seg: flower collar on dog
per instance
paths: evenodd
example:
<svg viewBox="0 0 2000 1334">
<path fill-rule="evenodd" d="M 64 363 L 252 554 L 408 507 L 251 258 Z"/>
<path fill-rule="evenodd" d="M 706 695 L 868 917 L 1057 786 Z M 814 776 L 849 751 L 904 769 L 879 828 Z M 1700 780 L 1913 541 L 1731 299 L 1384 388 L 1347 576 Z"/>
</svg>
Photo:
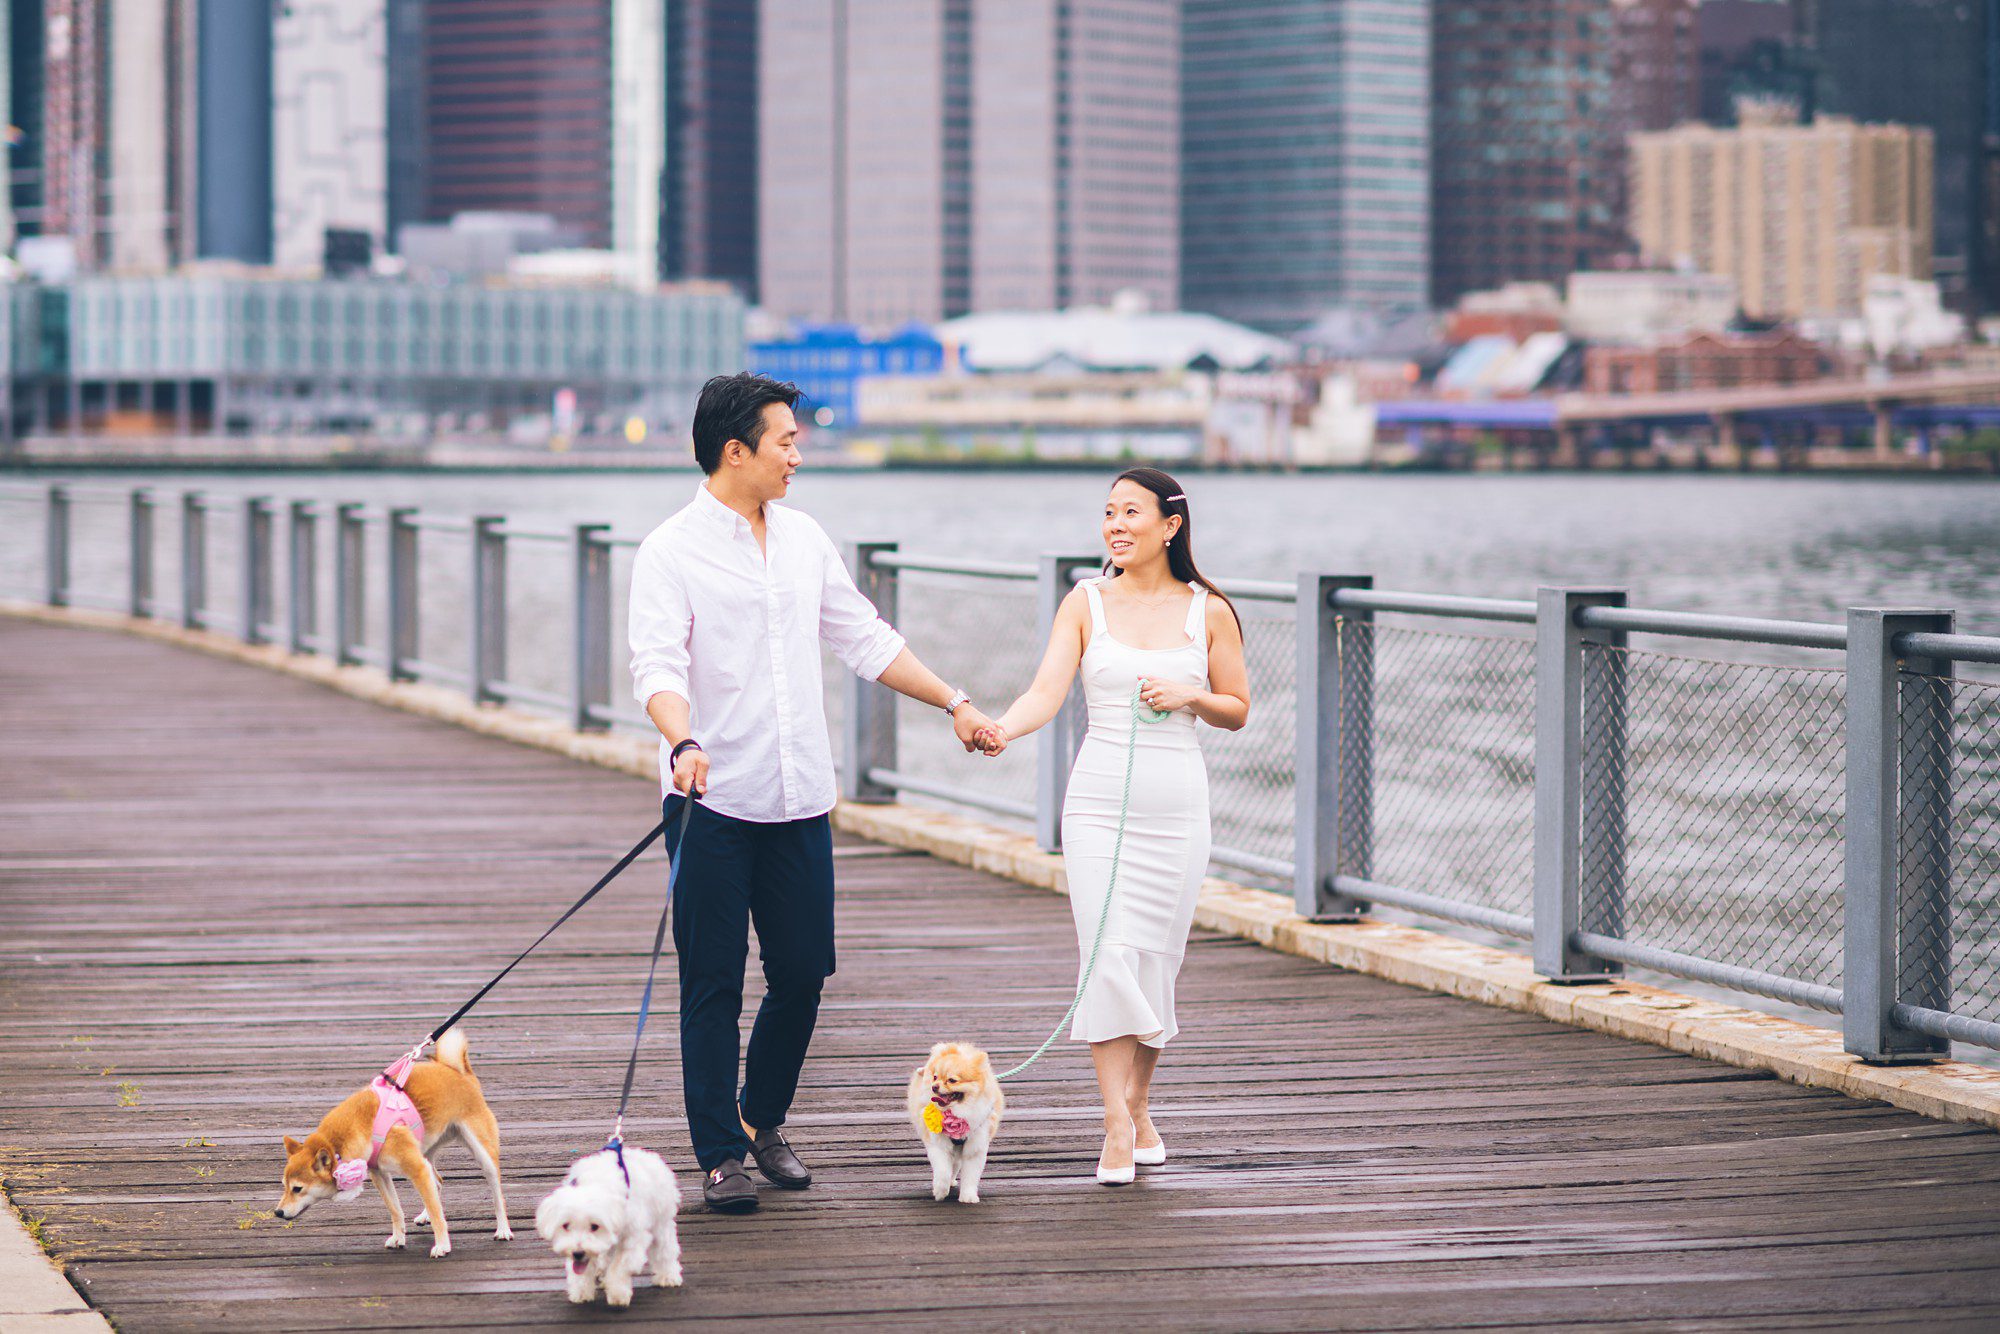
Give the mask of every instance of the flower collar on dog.
<svg viewBox="0 0 2000 1334">
<path fill-rule="evenodd" d="M 378 1105 L 371 1131 L 371 1145 L 367 1158 L 337 1158 L 334 1174 L 338 1200 L 350 1200 L 358 1196 L 381 1154 L 387 1135 L 398 1125 L 406 1126 L 421 1146 L 425 1133 L 423 1118 L 403 1087 L 413 1062 L 413 1056 L 407 1054 L 389 1066 L 370 1083 L 377 1095 Z"/>
<path fill-rule="evenodd" d="M 932 1133 L 943 1133 L 955 1143 L 963 1143 L 970 1133 L 970 1124 L 951 1107 L 950 1102 L 944 1095 L 934 1094 L 923 1114 L 925 1127 Z"/>
</svg>

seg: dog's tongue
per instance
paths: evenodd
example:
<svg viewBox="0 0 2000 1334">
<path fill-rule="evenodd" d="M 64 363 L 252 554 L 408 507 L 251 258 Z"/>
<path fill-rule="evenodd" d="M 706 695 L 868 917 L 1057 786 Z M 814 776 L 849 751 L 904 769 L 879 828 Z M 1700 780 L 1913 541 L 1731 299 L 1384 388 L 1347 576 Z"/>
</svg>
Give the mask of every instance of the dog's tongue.
<svg viewBox="0 0 2000 1334">
<path fill-rule="evenodd" d="M 580 1275 L 586 1270 L 586 1258 L 581 1254 L 572 1254 L 568 1260 L 568 1268 L 571 1273 Z"/>
</svg>

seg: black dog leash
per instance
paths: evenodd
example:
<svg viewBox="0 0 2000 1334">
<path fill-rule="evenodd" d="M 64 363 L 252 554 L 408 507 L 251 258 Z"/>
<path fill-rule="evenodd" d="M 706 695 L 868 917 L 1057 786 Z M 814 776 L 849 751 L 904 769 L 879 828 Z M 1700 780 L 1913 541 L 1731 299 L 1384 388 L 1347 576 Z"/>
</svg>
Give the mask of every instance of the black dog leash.
<svg viewBox="0 0 2000 1334">
<path fill-rule="evenodd" d="M 408 1058 L 414 1060 L 463 1017 L 521 962 L 616 878 L 665 833 L 666 824 L 663 818 L 608 871 L 588 890 L 567 909 L 532 943 L 449 1017 L 433 1029 L 426 1038 L 411 1049 Z M 682 827 L 683 835 L 685 831 L 685 818 Z"/>
<path fill-rule="evenodd" d="M 623 1155 L 622 1124 L 634 1083 L 643 1034 L 649 1017 L 657 969 L 669 923 L 674 893 L 682 864 L 685 859 L 687 834 L 696 800 L 690 795 L 685 795 L 679 822 L 674 853 L 671 859 L 666 898 L 658 924 L 647 979 L 639 1008 L 632 1047 L 624 1077 L 613 1130 L 603 1150 L 613 1154 L 629 1189 L 630 1179 Z M 654 835 L 661 833 L 665 827 L 664 819 Z"/>
</svg>

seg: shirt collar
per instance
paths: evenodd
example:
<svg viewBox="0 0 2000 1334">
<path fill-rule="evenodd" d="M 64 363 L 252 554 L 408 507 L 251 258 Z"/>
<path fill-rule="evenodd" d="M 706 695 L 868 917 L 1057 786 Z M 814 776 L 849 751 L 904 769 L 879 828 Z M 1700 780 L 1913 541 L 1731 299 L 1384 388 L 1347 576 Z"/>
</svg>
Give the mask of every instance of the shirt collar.
<svg viewBox="0 0 2000 1334">
<path fill-rule="evenodd" d="M 750 533 L 750 525 L 742 515 L 715 497 L 705 481 L 699 485 L 692 508 L 703 521 L 734 536 Z M 766 506 L 766 520 L 768 525 L 770 514 Z"/>
</svg>

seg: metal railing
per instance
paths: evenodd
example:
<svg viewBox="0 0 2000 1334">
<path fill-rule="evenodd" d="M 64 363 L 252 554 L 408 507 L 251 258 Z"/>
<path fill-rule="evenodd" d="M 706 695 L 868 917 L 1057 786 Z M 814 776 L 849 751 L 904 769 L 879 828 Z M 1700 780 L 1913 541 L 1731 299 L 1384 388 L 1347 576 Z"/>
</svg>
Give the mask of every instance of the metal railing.
<svg viewBox="0 0 2000 1334">
<path fill-rule="evenodd" d="M 2000 681 L 1966 678 L 1961 664 L 2000 664 L 2000 639 L 1956 634 L 1952 612 L 1856 608 L 1838 625 L 1633 609 L 1618 588 L 1543 588 L 1533 602 L 1380 591 L 1367 576 L 1312 572 L 1291 583 L 1225 582 L 1241 617 L 1256 706 L 1244 732 L 1207 734 L 1217 866 L 1292 895 L 1301 914 L 1319 920 L 1358 920 L 1377 904 L 1528 942 L 1538 973 L 1559 983 L 1606 980 L 1634 967 L 1841 1015 L 1848 1050 L 1869 1061 L 1934 1060 L 1955 1041 L 2000 1049 Z M 581 730 L 652 729 L 625 691 L 619 588 L 638 542 L 591 523 L 555 532 L 364 506 L 55 485 L 0 487 L 0 520 L 15 531 L 13 568 L 0 571 L 13 592 L 55 605 L 110 606 L 461 689 L 475 701 L 552 712 Z M 1034 564 L 912 556 L 891 543 L 852 543 L 846 555 L 856 582 L 938 673 L 996 705 L 1029 683 L 1061 598 L 1100 566 L 1094 555 L 1049 555 Z M 935 714 L 841 670 L 828 673 L 844 800 L 938 800 L 1030 827 L 1041 848 L 1059 850 L 1065 783 L 1086 723 L 1079 689 L 1033 744 L 991 761 L 965 758 Z M 170 607 L 156 576 L 178 562 L 178 597 Z M 234 586 L 233 617 L 211 607 L 210 589 Z"/>
</svg>

